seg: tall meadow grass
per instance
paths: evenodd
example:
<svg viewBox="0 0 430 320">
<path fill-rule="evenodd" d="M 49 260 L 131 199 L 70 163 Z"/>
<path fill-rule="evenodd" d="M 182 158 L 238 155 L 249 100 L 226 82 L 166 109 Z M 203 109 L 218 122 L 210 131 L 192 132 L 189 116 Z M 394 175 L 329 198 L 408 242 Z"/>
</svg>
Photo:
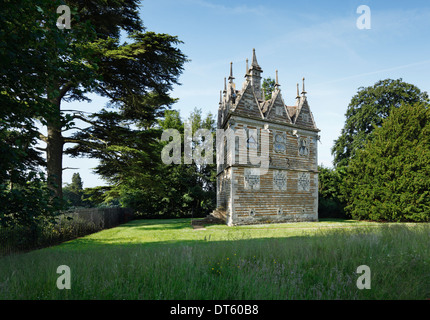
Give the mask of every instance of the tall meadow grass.
<svg viewBox="0 0 430 320">
<path fill-rule="evenodd" d="M 150 245 L 137 242 L 126 242 L 115 244 L 95 241 L 79 250 L 72 246 L 64 246 L 0 258 L 0 299 L 216 299 L 266 299 L 270 300 L 301 299 L 423 299 L 430 298 L 430 228 L 428 224 L 416 225 L 383 225 L 376 227 L 363 227 L 351 229 L 321 229 L 292 236 L 286 236 L 252 238 L 252 233 L 239 233 L 227 227 L 217 227 L 213 236 L 191 241 L 182 241 Z M 68 265 L 71 270 L 72 286 L 70 290 L 59 290 L 56 286 L 57 275 L 56 270 L 59 265 Z M 371 271 L 371 290 L 361 290 L 357 288 L 357 280 L 360 275 L 355 272 L 360 265 L 368 265 Z M 216 240 L 216 232 L 226 232 L 222 239 Z"/>
</svg>

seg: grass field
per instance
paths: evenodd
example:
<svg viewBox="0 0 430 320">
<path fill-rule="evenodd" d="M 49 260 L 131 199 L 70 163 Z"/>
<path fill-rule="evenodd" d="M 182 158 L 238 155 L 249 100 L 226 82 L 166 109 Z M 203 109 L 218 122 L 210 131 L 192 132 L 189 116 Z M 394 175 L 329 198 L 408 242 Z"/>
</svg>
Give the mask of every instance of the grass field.
<svg viewBox="0 0 430 320">
<path fill-rule="evenodd" d="M 49 248 L 0 258 L 0 299 L 220 299 L 426 299 L 430 298 L 430 224 L 386 224 L 340 220 L 325 220 L 315 223 L 276 224 L 234 227 L 219 225 L 208 226 L 203 230 L 193 230 L 189 219 L 171 220 L 136 220 L 126 224 Z M 68 265 L 71 271 L 71 290 L 59 290 L 56 285 L 59 276 L 56 272 L 59 265 Z M 357 289 L 357 267 L 361 265 L 368 265 L 371 271 L 371 289 Z"/>
</svg>

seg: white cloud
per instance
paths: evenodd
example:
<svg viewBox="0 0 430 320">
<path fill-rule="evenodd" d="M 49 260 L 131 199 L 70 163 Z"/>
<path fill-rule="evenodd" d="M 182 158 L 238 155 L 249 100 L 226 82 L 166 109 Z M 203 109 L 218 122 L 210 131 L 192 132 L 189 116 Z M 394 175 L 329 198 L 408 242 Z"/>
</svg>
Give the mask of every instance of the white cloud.
<svg viewBox="0 0 430 320">
<path fill-rule="evenodd" d="M 329 84 L 339 82 L 343 82 L 343 81 L 357 78 L 370 76 L 372 75 L 385 73 L 394 71 L 402 69 L 405 69 L 417 66 L 421 66 L 423 65 L 430 64 L 430 60 L 425 60 L 418 62 L 404 65 L 378 70 L 365 73 L 362 73 L 341 78 L 331 80 L 316 84 L 316 85 Z"/>
</svg>

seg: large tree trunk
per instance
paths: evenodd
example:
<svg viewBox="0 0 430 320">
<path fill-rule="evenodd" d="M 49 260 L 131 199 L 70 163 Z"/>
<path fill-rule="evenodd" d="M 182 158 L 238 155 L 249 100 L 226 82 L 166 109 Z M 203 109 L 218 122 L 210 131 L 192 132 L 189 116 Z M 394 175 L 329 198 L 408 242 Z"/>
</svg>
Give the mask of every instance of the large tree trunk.
<svg viewBox="0 0 430 320">
<path fill-rule="evenodd" d="M 58 103 L 58 112 L 55 118 L 48 121 L 47 128 L 48 133 L 47 140 L 46 155 L 47 153 L 47 172 L 48 184 L 51 189 L 54 190 L 56 196 L 62 199 L 62 174 L 63 168 L 62 161 L 64 140 L 61 132 L 60 111 L 60 107 Z"/>
</svg>

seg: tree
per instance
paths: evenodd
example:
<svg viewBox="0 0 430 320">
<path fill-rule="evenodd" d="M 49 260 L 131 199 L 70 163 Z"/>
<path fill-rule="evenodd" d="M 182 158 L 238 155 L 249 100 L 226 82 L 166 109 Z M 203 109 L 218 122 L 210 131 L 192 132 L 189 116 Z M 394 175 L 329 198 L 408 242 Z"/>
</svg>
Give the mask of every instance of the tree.
<svg viewBox="0 0 430 320">
<path fill-rule="evenodd" d="M 34 119 L 49 111 L 49 104 L 42 96 L 48 79 L 41 74 L 36 76 L 39 66 L 44 63 L 44 54 L 51 49 L 47 44 L 45 49 L 42 44 L 44 36 L 40 26 L 40 13 L 32 1 L 23 0 L 18 3 L 14 1 L 3 1 L 0 13 L 0 32 L 2 36 L 0 42 L 0 81 L 0 150 L 0 177 L 2 182 L 8 181 L 12 185 L 18 183 L 17 179 L 28 170 L 36 170 L 44 161 L 40 154 L 34 147 L 38 134 Z M 47 65 L 45 70 L 49 72 L 51 66 Z M 45 3 L 53 2 L 46 0 Z"/>
<path fill-rule="evenodd" d="M 11 71 L 7 71 L 2 82 L 2 99 L 22 103 L 23 97 L 35 103 L 26 106 L 30 111 L 27 116 L 30 122 L 37 119 L 46 127 L 47 135 L 37 134 L 46 144 L 46 166 L 49 185 L 58 197 L 62 197 L 62 158 L 65 144 L 70 143 L 75 145 L 69 152 L 73 155 L 83 155 L 103 158 L 104 147 L 116 143 L 115 134 L 134 134 L 133 130 L 126 130 L 132 125 L 148 127 L 161 115 L 163 110 L 174 102 L 169 93 L 173 85 L 178 83 L 178 78 L 183 69 L 186 58 L 177 47 L 181 42 L 174 36 L 146 31 L 138 14 L 139 1 L 135 0 L 98 0 L 92 1 L 72 0 L 67 3 L 72 10 L 71 29 L 60 29 L 56 27 L 58 16 L 56 9 L 63 1 L 38 0 L 34 1 L 22 0 L 18 2 L 6 1 L 4 12 L 2 4 L 2 33 L 7 35 L 7 40 L 2 48 L 12 45 L 12 50 L 6 49 L 7 66 Z M 108 98 L 110 111 L 105 110 L 92 114 L 62 108 L 62 101 L 75 101 L 89 100 L 87 93 L 95 93 Z M 112 140 L 90 138 L 91 130 L 103 131 L 105 125 L 109 125 L 108 129 L 115 133 L 106 136 Z M 92 128 L 78 128 L 75 123 L 76 119 L 84 122 Z M 122 30 L 131 42 L 120 42 L 120 36 Z M 79 132 L 72 136 L 64 136 L 64 132 L 73 129 Z M 36 90 L 30 85 L 33 80 Z"/>
<path fill-rule="evenodd" d="M 184 164 L 183 154 L 184 148 L 184 128 L 185 124 L 177 110 L 166 110 L 164 119 L 159 119 L 159 125 L 158 139 L 163 129 L 176 129 L 181 133 L 182 141 L 182 164 L 174 164 L 166 165 L 161 160 L 161 151 L 166 142 L 157 141 L 157 145 L 153 148 L 156 152 L 152 161 L 153 166 L 149 177 L 147 175 L 148 171 L 140 171 L 128 172 L 127 168 L 133 168 L 146 162 L 142 154 L 138 154 L 134 157 L 127 160 L 129 167 L 121 166 L 115 166 L 119 171 L 114 173 L 116 180 L 107 198 L 114 195 L 119 198 L 123 206 L 134 208 L 137 214 L 146 217 L 164 217 L 203 216 L 214 209 L 216 196 L 215 191 L 216 172 L 214 164 L 197 165 L 193 162 L 192 164 Z M 197 129 L 204 128 L 209 130 L 215 135 L 215 121 L 212 113 L 203 118 L 200 110 L 196 109 L 191 114 L 188 120 L 194 133 Z M 194 142 L 193 149 L 200 142 Z"/>
<path fill-rule="evenodd" d="M 355 154 L 357 150 L 361 149 L 366 142 L 372 138 L 372 134 L 375 127 L 380 127 L 385 118 L 387 118 L 393 110 L 400 107 L 402 103 L 413 104 L 417 102 L 428 102 L 429 98 L 427 93 L 422 91 L 415 86 L 404 82 L 400 79 L 397 80 L 388 79 L 379 81 L 373 86 L 359 88 L 357 94 L 352 98 L 347 110 L 345 124 L 338 139 L 336 140 L 332 149 L 332 153 L 334 157 L 333 163 L 337 166 L 346 166 Z"/>
<path fill-rule="evenodd" d="M 63 188 L 63 196 L 65 200 L 69 202 L 72 206 L 84 206 L 83 196 L 84 192 L 83 187 L 83 183 L 79 173 L 74 173 L 72 177 L 72 182 L 64 187 Z"/>
<path fill-rule="evenodd" d="M 265 100 L 267 100 L 271 99 L 272 95 L 272 93 L 275 89 L 275 84 L 276 84 L 275 80 L 270 77 L 266 78 L 264 78 L 262 84 L 262 88 L 264 89 L 265 95 Z"/>
<path fill-rule="evenodd" d="M 112 29 L 109 21 L 110 33 L 114 33 L 116 38 L 109 37 L 105 41 L 103 32 L 96 41 L 90 44 L 94 52 L 88 59 L 96 58 L 97 64 L 96 80 L 93 84 L 94 91 L 110 100 L 109 107 L 116 108 L 111 111 L 102 110 L 97 113 L 88 115 L 78 112 L 72 113 L 71 118 L 81 120 L 87 123 L 90 127 L 80 130 L 71 137 L 62 139 L 64 143 L 77 143 L 65 152 L 74 156 L 87 156 L 100 159 L 103 164 L 124 153 L 128 156 L 130 152 L 150 152 L 148 148 L 154 138 L 154 131 L 149 128 L 162 113 L 164 109 L 176 101 L 170 97 L 168 93 L 171 89 L 173 84 L 177 84 L 178 77 L 182 71 L 182 66 L 186 58 L 176 46 L 181 43 L 176 37 L 165 34 L 158 34 L 151 32 L 142 32 L 143 27 L 135 9 L 138 1 L 115 1 L 116 8 L 121 8 L 124 4 L 130 8 L 126 15 L 123 27 L 128 32 L 131 43 L 119 43 L 119 28 Z M 118 12 L 111 10 L 111 14 L 121 18 L 124 14 L 123 9 Z M 134 144 L 140 138 L 139 144 L 141 149 L 136 148 L 132 151 L 128 147 Z M 103 28 L 106 22 L 102 22 L 99 27 Z M 134 18 L 128 21 L 129 16 Z M 96 26 L 100 23 L 97 19 Z M 148 130 L 138 130 L 143 128 Z"/>
<path fill-rule="evenodd" d="M 22 0 L 20 1 L 3 1 L 0 13 L 0 75 L 0 204 L 0 225 L 10 227 L 23 227 L 30 228 L 30 235 L 34 236 L 40 225 L 51 220 L 62 207 L 61 202 L 51 198 L 52 194 L 46 186 L 45 178 L 43 174 L 39 172 L 40 166 L 45 164 L 45 160 L 41 156 L 35 145 L 39 136 L 34 120 L 42 117 L 49 118 L 51 104 L 45 95 L 50 72 L 55 72 L 57 66 L 48 63 L 49 53 L 55 48 L 50 41 L 45 41 L 48 37 L 47 29 L 43 27 L 42 7 L 62 4 L 58 1 L 44 0 L 36 1 Z M 59 28 L 53 28 L 50 34 L 53 38 L 61 39 Z M 61 47 L 63 42 L 58 41 L 56 46 Z M 50 17 L 57 16 L 54 9 Z M 80 32 L 78 27 L 75 31 Z"/>
<path fill-rule="evenodd" d="M 82 191 L 83 189 L 83 183 L 79 173 L 74 173 L 72 177 L 72 182 L 70 185 L 70 189 L 74 191 Z"/>
<path fill-rule="evenodd" d="M 364 147 L 356 152 L 356 156 L 350 160 L 344 185 L 347 196 L 347 205 L 346 209 L 355 219 L 364 219 L 394 221 L 430 221 L 430 109 L 428 103 L 405 104 L 392 110 L 390 115 L 383 121 L 382 126 L 374 129 L 372 140 L 365 143 Z"/>
<path fill-rule="evenodd" d="M 342 183 L 345 175 L 345 170 L 342 168 L 327 168 L 319 165 L 318 170 L 319 172 L 318 177 L 319 181 L 318 186 L 318 216 L 321 218 L 345 218 L 346 216 L 344 208 L 345 206 L 345 201 L 342 187 Z"/>
</svg>

